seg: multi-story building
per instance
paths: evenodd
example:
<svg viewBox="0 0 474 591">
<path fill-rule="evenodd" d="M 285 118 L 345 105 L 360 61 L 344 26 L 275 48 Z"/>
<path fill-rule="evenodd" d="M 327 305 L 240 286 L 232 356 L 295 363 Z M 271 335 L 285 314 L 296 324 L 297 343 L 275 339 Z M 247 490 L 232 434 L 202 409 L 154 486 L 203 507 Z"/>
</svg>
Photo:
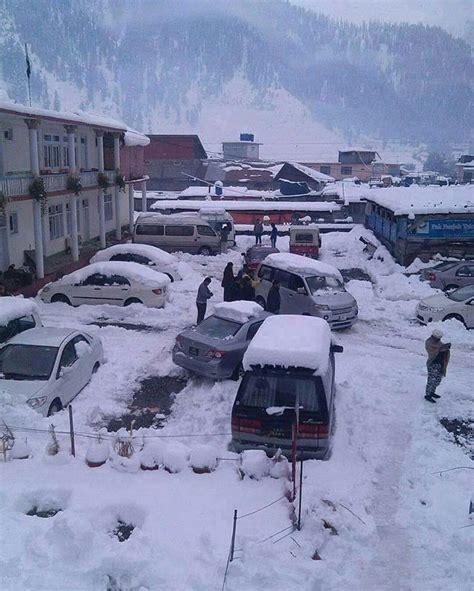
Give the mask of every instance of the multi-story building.
<svg viewBox="0 0 474 591">
<path fill-rule="evenodd" d="M 357 177 L 361 182 L 368 182 L 371 177 L 385 175 L 400 176 L 400 164 L 383 162 L 376 151 L 360 149 L 355 148 L 346 150 L 339 151 L 339 155 L 338 162 L 320 162 L 306 163 L 307 166 L 316 170 L 326 175 L 330 175 L 339 181 L 344 179 Z"/>
</svg>

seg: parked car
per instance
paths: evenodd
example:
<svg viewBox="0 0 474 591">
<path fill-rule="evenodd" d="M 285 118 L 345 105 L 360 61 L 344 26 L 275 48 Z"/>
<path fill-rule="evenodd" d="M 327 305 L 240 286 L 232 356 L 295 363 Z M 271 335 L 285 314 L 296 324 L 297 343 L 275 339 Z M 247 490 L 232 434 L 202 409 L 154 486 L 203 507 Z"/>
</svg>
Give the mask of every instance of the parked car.
<svg viewBox="0 0 474 591">
<path fill-rule="evenodd" d="M 246 252 L 241 254 L 244 258 L 244 263 L 252 272 L 256 272 L 260 264 L 268 255 L 278 253 L 280 252 L 279 249 L 268 246 L 253 246 L 248 248 Z"/>
<path fill-rule="evenodd" d="M 474 285 L 468 285 L 448 293 L 438 294 L 424 299 L 417 305 L 416 312 L 417 319 L 424 324 L 434 321 L 456 319 L 464 323 L 467 328 L 474 328 Z"/>
<path fill-rule="evenodd" d="M 165 215 L 157 213 L 143 213 L 138 216 L 134 227 L 133 242 L 157 246 L 168 252 L 180 251 L 194 254 L 211 255 L 221 252 L 221 237 L 213 230 L 208 222 L 201 217 L 193 213 L 187 215 L 183 214 Z"/>
<path fill-rule="evenodd" d="M 34 301 L 20 297 L 2 297 L 0 300 L 0 344 L 4 343 L 16 335 L 29 329 L 43 326 L 39 315 L 38 308 Z"/>
<path fill-rule="evenodd" d="M 256 301 L 266 308 L 268 294 L 274 280 L 280 282 L 280 295 L 281 299 L 280 314 L 300 314 L 320 317 L 327 321 L 333 330 L 351 327 L 357 319 L 358 311 L 357 303 L 353 296 L 345 290 L 343 279 L 339 271 L 334 267 L 306 257 L 293 254 L 282 253 L 269 255 L 260 265 L 257 276 L 260 281 L 256 289 Z"/>
<path fill-rule="evenodd" d="M 173 359 L 174 363 L 191 371 L 214 379 L 239 378 L 241 374 L 241 362 L 248 345 L 261 326 L 266 317 L 270 315 L 254 302 L 245 301 L 224 302 L 215 306 L 214 313 L 198 325 L 178 334 L 173 352 Z"/>
<path fill-rule="evenodd" d="M 40 292 L 41 299 L 47 303 L 61 302 L 75 306 L 82 304 L 111 304 L 125 306 L 136 303 L 141 303 L 147 306 L 160 308 L 164 306 L 167 299 L 170 280 L 167 276 L 135 262 L 116 262 L 94 263 L 65 276 L 57 281 L 46 285 Z"/>
<path fill-rule="evenodd" d="M 334 416 L 335 378 L 335 367 L 334 352 L 342 352 L 342 347 L 333 342 L 328 322 L 319 318 L 305 318 L 295 315 L 280 315 L 267 318 L 247 349 L 243 359 L 244 374 L 232 409 L 232 439 L 229 449 L 238 452 L 249 449 L 264 449 L 270 456 L 280 448 L 286 456 L 291 456 L 293 428 L 297 430 L 296 443 L 298 456 L 302 453 L 306 459 L 325 459 L 329 458 Z"/>
<path fill-rule="evenodd" d="M 420 279 L 428 281 L 433 288 L 437 288 L 445 290 L 449 290 L 470 285 L 474 285 L 474 260 L 468 261 L 443 261 L 433 267 L 421 270 Z"/>
<path fill-rule="evenodd" d="M 118 244 L 99 251 L 90 259 L 90 263 L 113 261 L 134 262 L 143 265 L 168 276 L 171 282 L 182 280 L 182 278 L 178 270 L 179 261 L 172 255 L 155 246 L 143 244 Z"/>
<path fill-rule="evenodd" d="M 290 244 L 289 249 L 291 253 L 317 259 L 319 255 L 319 250 L 322 244 L 318 225 L 294 225 L 290 226 Z"/>
<path fill-rule="evenodd" d="M 17 335 L 0 349 L 0 391 L 23 403 L 45 416 L 49 416 L 65 407 L 88 383 L 103 362 L 103 351 L 100 339 L 83 332 L 67 328 L 43 327 L 29 330 Z"/>
</svg>

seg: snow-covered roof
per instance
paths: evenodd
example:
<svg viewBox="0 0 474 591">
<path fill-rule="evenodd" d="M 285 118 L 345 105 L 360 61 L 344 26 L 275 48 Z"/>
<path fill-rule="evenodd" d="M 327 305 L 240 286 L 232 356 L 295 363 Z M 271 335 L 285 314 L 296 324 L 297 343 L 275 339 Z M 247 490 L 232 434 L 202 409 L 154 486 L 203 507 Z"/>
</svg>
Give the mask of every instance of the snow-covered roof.
<svg viewBox="0 0 474 591">
<path fill-rule="evenodd" d="M 331 176 L 322 173 L 314 169 L 299 163 L 295 162 L 288 162 L 288 164 L 292 166 L 301 172 L 313 179 L 320 182 L 334 182 L 335 178 Z"/>
<path fill-rule="evenodd" d="M 155 246 L 142 244 L 117 244 L 99 251 L 90 259 L 90 263 L 103 262 L 110 261 L 111 257 L 117 254 L 126 254 L 131 253 L 143 256 L 151 260 L 157 264 L 162 264 L 167 265 L 176 263 L 177 259 L 172 255 Z"/>
<path fill-rule="evenodd" d="M 255 302 L 238 300 L 240 301 L 218 303 L 214 306 L 214 314 L 220 318 L 226 319 L 241 323 L 243 324 L 254 318 L 258 318 L 263 315 L 263 310 L 261 306 Z"/>
<path fill-rule="evenodd" d="M 27 345 L 60 346 L 68 336 L 76 332 L 76 329 L 72 328 L 58 327 L 53 327 L 49 326 L 47 327 L 40 327 L 31 329 L 17 334 L 10 342 L 13 344 L 21 343 Z"/>
<path fill-rule="evenodd" d="M 329 277 L 333 277 L 342 282 L 343 280 L 342 276 L 338 269 L 328 264 L 300 255 L 289 253 L 275 253 L 267 256 L 264 263 L 270 265 L 279 269 L 291 272 L 302 273 L 308 275 L 315 275 Z"/>
<path fill-rule="evenodd" d="M 395 215 L 424 214 L 443 214 L 456 213 L 461 214 L 474 213 L 474 192 L 471 185 L 432 186 L 426 187 L 415 185 L 409 187 L 389 188 L 371 189 L 365 192 L 364 197 L 368 200 L 393 211 Z"/>
<path fill-rule="evenodd" d="M 227 211 L 301 211 L 305 212 L 316 211 L 341 211 L 341 206 L 333 202 L 299 202 L 293 201 L 289 202 L 281 201 L 235 201 L 227 200 L 219 203 Z M 166 200 L 162 202 L 158 201 L 151 205 L 151 209 L 155 210 L 178 209 L 199 211 L 204 206 L 210 202 L 195 200 Z"/>
<path fill-rule="evenodd" d="M 38 308 L 34 301 L 18 296 L 16 297 L 4 297 L 0 298 L 0 325 L 4 326 L 8 324 L 10 321 L 25 315 L 30 315 L 34 313 L 38 314 Z"/>
<path fill-rule="evenodd" d="M 182 198 L 199 196 L 197 197 L 207 197 L 207 196 L 238 199 L 240 197 L 244 197 L 248 199 L 273 198 L 273 192 L 269 191 L 251 190 L 244 186 L 231 186 L 221 187 L 222 191 L 222 194 L 218 196 L 215 191 L 215 186 L 190 186 L 183 190 L 180 194 L 181 199 Z"/>
<path fill-rule="evenodd" d="M 90 276 L 96 273 L 108 276 L 117 275 L 123 276 L 132 281 L 148 286 L 157 287 L 169 284 L 170 280 L 167 275 L 158 272 L 146 266 L 132 262 L 107 261 L 109 262 L 96 262 L 67 275 L 60 279 L 58 283 L 70 285 L 81 282 Z"/>
<path fill-rule="evenodd" d="M 126 146 L 134 147 L 135 146 L 146 146 L 150 144 L 150 139 L 145 135 L 131 128 L 127 128 L 127 130 L 124 135 L 124 141 Z"/>
<path fill-rule="evenodd" d="M 243 359 L 243 366 L 246 371 L 250 370 L 252 366 L 274 366 L 306 368 L 322 374 L 327 370 L 331 340 L 331 332 L 328 323 L 321 318 L 296 315 L 280 315 L 267 317 L 248 347 Z"/>
</svg>

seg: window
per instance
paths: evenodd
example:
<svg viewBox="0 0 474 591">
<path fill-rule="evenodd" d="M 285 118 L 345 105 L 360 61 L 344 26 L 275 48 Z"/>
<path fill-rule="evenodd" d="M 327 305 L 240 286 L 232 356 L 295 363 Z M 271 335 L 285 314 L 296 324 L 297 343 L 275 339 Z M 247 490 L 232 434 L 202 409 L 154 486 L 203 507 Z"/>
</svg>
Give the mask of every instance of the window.
<svg viewBox="0 0 474 591">
<path fill-rule="evenodd" d="M 153 265 L 154 263 L 148 258 L 139 254 L 135 253 L 117 253 L 110 258 L 110 261 L 114 261 L 133 262 L 144 265 Z"/>
<path fill-rule="evenodd" d="M 56 168 L 57 169 L 61 167 L 61 152 L 60 137 L 47 134 L 43 135 L 43 145 L 44 167 L 52 169 Z"/>
<path fill-rule="evenodd" d="M 9 226 L 10 234 L 14 234 L 18 233 L 18 215 L 16 212 L 12 212 L 9 216 Z"/>
<path fill-rule="evenodd" d="M 310 232 L 306 233 L 299 233 L 295 234 L 295 242 L 300 243 L 307 243 L 312 244 L 313 242 L 313 237 L 314 235 Z"/>
<path fill-rule="evenodd" d="M 105 221 L 109 221 L 113 220 L 113 208 L 112 195 L 110 194 L 105 194 L 104 197 L 104 209 Z"/>
<path fill-rule="evenodd" d="M 247 340 L 251 340 L 255 335 L 261 326 L 263 322 L 264 321 L 256 323 L 249 327 L 247 334 Z"/>
<path fill-rule="evenodd" d="M 279 282 L 281 287 L 284 288 L 289 289 L 290 280 L 292 275 L 288 272 L 277 269 L 278 270 L 275 270 L 274 280 L 278 281 Z"/>
<path fill-rule="evenodd" d="M 4 130 L 4 139 L 6 140 L 13 141 L 13 129 L 11 128 Z"/>
<path fill-rule="evenodd" d="M 331 166 L 326 165 L 322 165 L 321 167 L 320 165 L 320 172 L 323 174 L 330 175 L 331 173 Z"/>
<path fill-rule="evenodd" d="M 81 282 L 80 281 L 79 285 L 88 286 L 92 285 L 93 286 L 102 286 L 106 285 L 107 279 L 108 278 L 104 275 L 99 273 L 95 273 L 87 277 Z"/>
<path fill-rule="evenodd" d="M 17 332 L 22 332 L 29 329 L 33 328 L 37 325 L 36 324 L 34 317 L 30 315 L 27 315 L 22 317 L 18 319 L 18 325 L 19 331 Z"/>
<path fill-rule="evenodd" d="M 468 266 L 463 266 L 458 269 L 456 273 L 456 276 L 463 277 L 473 277 L 474 275 L 474 266 L 472 266 L 466 265 Z"/>
<path fill-rule="evenodd" d="M 165 234 L 168 236 L 194 236 L 194 226 L 174 225 L 167 225 L 165 229 Z"/>
<path fill-rule="evenodd" d="M 352 175 L 352 166 L 341 166 L 341 175 Z"/>
<path fill-rule="evenodd" d="M 49 225 L 50 241 L 55 240 L 64 236 L 63 206 L 62 204 L 56 204 L 58 205 L 49 206 L 48 210 L 49 216 Z"/>
<path fill-rule="evenodd" d="M 106 278 L 106 285 L 115 285 L 113 286 L 120 285 L 125 285 L 130 286 L 130 284 L 129 280 L 125 277 L 117 275 L 112 275 L 112 276 Z"/>
<path fill-rule="evenodd" d="M 199 236 L 200 235 L 207 236 L 214 236 L 216 235 L 213 229 L 207 226 L 199 225 L 197 227 Z"/>
<path fill-rule="evenodd" d="M 160 225 L 150 224 L 139 224 L 136 229 L 136 235 L 151 235 L 164 236 L 164 226 Z"/>
<path fill-rule="evenodd" d="M 3 373 L 6 379 L 21 380 L 48 380 L 55 362 L 58 349 L 56 347 L 16 344 L 14 345 L 7 345 L 0 350 L 0 373 Z"/>
<path fill-rule="evenodd" d="M 60 370 L 66 367 L 70 367 L 76 362 L 78 358 L 74 344 L 74 339 L 69 341 L 64 348 L 61 358 L 59 368 Z"/>
<path fill-rule="evenodd" d="M 232 337 L 237 333 L 242 326 L 242 324 L 232 321 L 226 319 L 222 319 L 215 316 L 210 316 L 197 326 L 195 330 L 200 333 L 207 336 L 218 339 L 224 339 Z"/>
<path fill-rule="evenodd" d="M 303 279 L 297 275 L 291 274 L 290 278 L 289 287 L 290 291 L 298 292 L 299 289 L 303 288 L 306 294 L 306 290 Z"/>
<path fill-rule="evenodd" d="M 265 265 L 262 265 L 259 270 L 258 277 L 263 280 L 271 281 L 272 279 L 273 270 L 272 268 Z"/>
</svg>

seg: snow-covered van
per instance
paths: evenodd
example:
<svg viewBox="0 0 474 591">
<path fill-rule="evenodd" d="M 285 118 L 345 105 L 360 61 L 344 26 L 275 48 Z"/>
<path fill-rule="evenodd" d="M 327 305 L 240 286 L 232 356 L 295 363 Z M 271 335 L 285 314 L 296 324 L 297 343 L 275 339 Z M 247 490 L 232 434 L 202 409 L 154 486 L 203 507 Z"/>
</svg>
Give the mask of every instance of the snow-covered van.
<svg viewBox="0 0 474 591">
<path fill-rule="evenodd" d="M 4 297 L 0 298 L 0 345 L 8 341 L 16 335 L 29 329 L 43 326 L 39 315 L 38 308 L 34 301 L 19 296 L 17 297 Z"/>
<path fill-rule="evenodd" d="M 343 351 L 342 347 L 334 342 L 328 322 L 319 318 L 309 318 L 296 315 L 268 316 L 250 343 L 243 359 L 244 374 L 232 410 L 232 439 L 229 449 L 238 452 L 249 449 L 263 449 L 269 455 L 273 454 L 280 448 L 286 456 L 291 457 L 293 446 L 293 433 L 296 434 L 296 454 L 307 459 L 329 459 L 334 412 L 335 380 L 335 366 L 334 353 Z"/>
</svg>

